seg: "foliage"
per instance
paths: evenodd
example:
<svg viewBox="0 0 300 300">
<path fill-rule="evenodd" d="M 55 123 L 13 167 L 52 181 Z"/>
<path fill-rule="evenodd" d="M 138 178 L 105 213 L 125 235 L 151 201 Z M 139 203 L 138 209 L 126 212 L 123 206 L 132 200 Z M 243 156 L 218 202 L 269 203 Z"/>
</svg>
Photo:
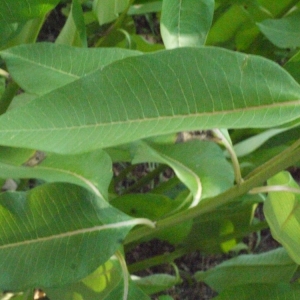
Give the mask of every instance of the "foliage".
<svg viewBox="0 0 300 300">
<path fill-rule="evenodd" d="M 299 123 L 300 118 L 299 51 L 300 1 L 236 0 L 184 0 L 180 1 L 128 0 L 76 0 L 70 1 L 18 0 L 0 0 L 0 146 L 0 175 L 2 185 L 7 178 L 17 182 L 17 191 L 9 190 L 0 194 L 0 290 L 15 293 L 16 299 L 32 299 L 33 288 L 42 288 L 50 299 L 150 299 L 150 295 L 163 291 L 183 281 L 174 259 L 196 250 L 204 254 L 237 252 L 247 246 L 242 243 L 243 237 L 269 227 L 273 236 L 283 247 L 264 253 L 238 255 L 208 271 L 191 274 L 195 280 L 204 282 L 218 293 L 217 299 L 287 299 L 299 297 L 299 194 L 299 185 L 285 169 L 299 166 L 300 148 Z M 173 244 L 174 252 L 126 266 L 125 255 L 134 246 L 155 237 Z M 54 10 L 64 13 L 66 21 L 54 43 L 40 41 L 39 37 L 50 12 Z M 152 44 L 136 33 L 133 24 L 143 18 L 148 20 L 150 38 L 160 41 L 155 21 L 159 19 L 163 44 Z M 157 274 L 142 278 L 132 275 L 137 271 L 165 263 L 173 264 L 175 275 Z M 119 185 L 128 174 L 132 174 L 133 166 L 147 163 L 155 167 L 129 187 Z M 201 139 L 182 141 L 178 132 L 201 131 Z M 257 219 L 253 211 L 263 202 L 266 221 Z M 36 179 L 34 187 L 29 189 L 28 179 Z M 166 178 L 164 171 L 172 168 L 173 175 Z M 126 167 L 113 173 L 113 168 Z"/>
</svg>

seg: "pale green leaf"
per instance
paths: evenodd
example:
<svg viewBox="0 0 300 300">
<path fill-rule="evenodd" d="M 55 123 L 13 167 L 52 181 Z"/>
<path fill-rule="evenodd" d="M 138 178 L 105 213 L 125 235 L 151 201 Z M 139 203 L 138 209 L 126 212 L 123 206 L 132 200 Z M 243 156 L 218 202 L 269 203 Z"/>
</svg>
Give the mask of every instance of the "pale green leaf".
<svg viewBox="0 0 300 300">
<path fill-rule="evenodd" d="M 229 288 L 247 284 L 269 284 L 283 282 L 289 282 L 297 268 L 297 266 L 282 247 L 262 254 L 256 254 L 242 255 L 223 262 L 214 268 L 204 272 L 197 272 L 195 275 L 196 280 L 203 281 L 215 290 L 220 292 Z"/>
<path fill-rule="evenodd" d="M 300 228 L 300 195 L 289 191 L 280 191 L 272 192 L 270 191 L 267 199 L 264 204 L 264 214 L 271 228 L 272 236 L 282 244 L 296 263 L 300 264 L 300 256 L 299 252 L 300 242 L 299 234 Z M 289 172 L 282 172 L 268 180 L 268 185 L 272 186 L 275 185 L 281 185 L 287 187 L 299 189 L 299 185 L 294 181 Z"/>
<path fill-rule="evenodd" d="M 23 107 L 14 109 L 0 117 L 0 140 L 2 145 L 39 149 L 45 151 L 64 153 L 76 153 L 118 145 L 148 137 L 187 130 L 222 128 L 272 127 L 292 121 L 300 117 L 300 87 L 289 74 L 277 64 L 263 58 L 211 47 L 202 48 L 182 48 L 157 52 L 123 59 L 110 64 L 104 68 L 87 75 L 49 93 L 33 100 Z M 57 71 L 52 76 L 57 84 Z M 83 60 L 78 56 L 77 65 Z M 71 75 L 70 82 L 76 75 Z"/>
<path fill-rule="evenodd" d="M 167 49 L 190 46 L 197 47 L 204 45 L 212 22 L 214 9 L 214 0 L 183 0 L 177 1 L 163 0 L 161 20 L 160 26 L 162 38 Z"/>
<path fill-rule="evenodd" d="M 119 14 L 126 9 L 130 1 L 131 0 L 94 0 L 93 3 L 93 11 L 96 15 L 98 19 L 100 25 L 111 22 L 118 18 Z"/>
<path fill-rule="evenodd" d="M 87 47 L 87 41 L 85 25 L 84 21 L 83 12 L 79 0 L 73 0 L 70 12 L 66 22 L 59 35 L 56 40 L 56 43 L 60 44 L 71 45 L 69 46 Z"/>
<path fill-rule="evenodd" d="M 82 49 L 63 45 L 48 43 L 40 43 L 31 45 L 22 45 L 0 52 L 7 65 L 9 72 L 16 82 L 26 91 L 35 94 L 44 94 L 52 90 L 56 89 L 80 78 L 90 73 L 103 68 L 107 65 L 117 60 L 130 56 L 142 54 L 140 52 L 123 49 L 109 49 L 105 48 L 101 49 Z"/>
<path fill-rule="evenodd" d="M 151 275 L 144 277 L 139 277 L 135 276 L 132 278 L 137 285 L 139 287 L 145 292 L 150 295 L 156 293 L 161 292 L 177 284 L 181 283 L 181 279 L 171 275 L 167 274 L 153 274 L 155 275 Z"/>
<path fill-rule="evenodd" d="M 283 48 L 295 48 L 300 46 L 300 11 L 284 18 L 280 19 L 267 19 L 257 24 L 257 25 L 261 31 L 272 43 L 278 47 Z"/>
<path fill-rule="evenodd" d="M 115 209 L 95 195 L 80 187 L 66 183 L 62 184 L 45 184 L 27 192 L 9 192 L 0 194 L 0 290 L 23 290 L 27 288 L 59 286 L 73 282 L 85 277 L 110 258 L 120 246 L 120 244 L 134 224 L 135 221 Z"/>
<path fill-rule="evenodd" d="M 131 6 L 129 10 L 128 11 L 128 15 L 137 15 L 141 14 L 141 15 L 149 13 L 158 12 L 160 12 L 162 9 L 162 1 L 148 1 L 150 2 L 143 3 L 139 3 Z"/>
</svg>

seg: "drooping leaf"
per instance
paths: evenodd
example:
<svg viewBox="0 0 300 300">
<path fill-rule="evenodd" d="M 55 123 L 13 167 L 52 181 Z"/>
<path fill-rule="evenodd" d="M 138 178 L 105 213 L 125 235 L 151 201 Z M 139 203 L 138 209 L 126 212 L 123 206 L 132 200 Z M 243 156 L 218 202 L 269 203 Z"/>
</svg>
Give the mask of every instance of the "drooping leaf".
<svg viewBox="0 0 300 300">
<path fill-rule="evenodd" d="M 278 47 L 283 48 L 295 48 L 300 46 L 300 11 L 284 18 L 280 19 L 267 19 L 257 24 L 263 34 L 274 44 Z"/>
<path fill-rule="evenodd" d="M 56 43 L 60 44 L 71 45 L 69 46 L 87 47 L 87 41 L 86 32 L 83 13 L 79 0 L 73 0 L 70 13 L 65 24 L 56 40 Z"/>
<path fill-rule="evenodd" d="M 141 54 L 140 52 L 123 49 L 113 49 L 101 48 L 85 49 L 50 43 L 39 43 L 31 45 L 22 45 L 5 50 L 0 53 L 7 65 L 10 73 L 13 78 L 25 91 L 40 95 L 63 86 L 84 76 L 90 73 L 103 68 L 107 65 L 115 61 L 127 57 Z M 30 69 L 30 76 L 27 75 Z"/>
<path fill-rule="evenodd" d="M 0 117 L 0 140 L 2 145 L 38 149 L 46 151 L 64 153 L 77 153 L 117 145 L 152 136 L 187 130 L 223 128 L 271 127 L 295 120 L 300 117 L 300 87 L 289 74 L 276 64 L 263 58 L 229 51 L 217 48 L 203 47 L 205 48 L 182 48 L 127 58 L 107 65 L 104 69 L 96 71 L 49 93 L 33 100 L 25 106 L 13 110 Z"/>
<path fill-rule="evenodd" d="M 107 199 L 107 191 L 112 175 L 111 161 L 108 155 L 103 150 L 77 155 L 59 155 L 50 153 L 46 154 L 42 153 L 43 157 L 42 158 L 36 157 L 40 152 L 29 153 L 33 150 L 23 149 L 18 149 L 1 147 L 2 149 L 0 156 L 0 178 L 35 178 L 42 179 L 48 182 L 67 182 L 79 185 L 86 188 L 101 198 Z M 14 160 L 18 158 L 18 162 Z M 22 162 L 20 160 L 24 158 Z"/>
<path fill-rule="evenodd" d="M 212 22 L 214 9 L 214 0 L 185 0 L 175 1 L 163 0 L 161 20 L 160 26 L 162 38 L 167 49 L 190 46 L 198 47 L 204 45 Z"/>
<path fill-rule="evenodd" d="M 193 206 L 197 205 L 201 199 L 214 196 L 231 187 L 233 183 L 233 171 L 230 165 L 225 158 L 219 146 L 212 142 L 195 140 L 190 142 L 167 145 L 154 144 L 143 142 L 140 143 L 134 158 L 133 163 L 138 163 L 146 161 L 157 162 L 169 165 L 173 169 L 177 176 L 191 191 L 194 197 Z"/>
<path fill-rule="evenodd" d="M 282 244 L 296 263 L 300 263 L 299 247 L 300 247 L 299 233 L 300 229 L 300 195 L 292 192 L 284 191 L 277 191 L 275 192 L 269 192 L 268 197 L 264 204 L 264 214 L 271 228 L 272 236 Z M 282 185 L 288 187 L 299 189 L 299 185 L 294 181 L 289 172 L 282 172 L 268 180 L 268 185 Z"/>
<path fill-rule="evenodd" d="M 120 246 L 120 243 L 134 224 L 129 217 L 116 210 L 105 201 L 84 189 L 75 185 L 54 183 L 40 186 L 28 192 L 8 192 L 0 195 L 0 271 L 0 290 L 23 290 L 27 288 L 58 286 L 73 282 L 85 277 L 110 258 Z"/>
<path fill-rule="evenodd" d="M 241 255 L 224 262 L 214 268 L 204 272 L 197 272 L 195 275 L 196 280 L 205 282 L 215 290 L 220 292 L 229 288 L 247 284 L 276 284 L 282 282 L 289 282 L 297 268 L 297 266 L 282 247 L 262 254 L 257 254 Z"/>
</svg>

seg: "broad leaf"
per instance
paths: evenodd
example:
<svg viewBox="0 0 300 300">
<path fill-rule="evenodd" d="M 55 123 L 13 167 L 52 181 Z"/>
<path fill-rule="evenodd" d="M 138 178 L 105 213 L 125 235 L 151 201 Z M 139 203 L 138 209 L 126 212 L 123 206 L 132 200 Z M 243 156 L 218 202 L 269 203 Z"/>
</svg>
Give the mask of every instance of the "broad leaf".
<svg viewBox="0 0 300 300">
<path fill-rule="evenodd" d="M 195 275 L 196 280 L 205 282 L 215 290 L 219 292 L 223 290 L 245 284 L 253 284 L 257 283 L 262 284 L 269 284 L 283 282 L 288 282 L 292 277 L 297 268 L 297 266 L 282 247 L 279 249 L 273 250 L 262 254 L 248 255 L 241 255 L 220 264 L 214 268 L 204 272 L 197 272 Z"/>
<path fill-rule="evenodd" d="M 78 79 L 115 61 L 126 57 L 140 54 L 140 52 L 123 49 L 95 49 L 82 49 L 63 45 L 47 43 L 40 43 L 31 45 L 22 45 L 5 50 L 0 53 L 7 65 L 10 73 L 14 79 L 25 91 L 36 94 L 44 94 L 50 91 L 58 88 Z M 30 70 L 30 76 L 28 76 L 28 70 Z"/>
<path fill-rule="evenodd" d="M 80 187 L 68 184 L 46 184 L 27 192 L 8 192 L 0 195 L 0 271 L 0 290 L 22 290 L 38 286 L 43 287 L 57 286 L 73 282 L 85 277 L 110 258 L 120 246 L 121 242 L 135 223 L 128 217 L 115 209 L 95 195 Z"/>
<path fill-rule="evenodd" d="M 300 195 L 287 191 L 277 191 L 275 192 L 270 192 L 267 199 L 264 204 L 264 214 L 271 228 L 272 236 L 282 244 L 297 264 L 300 264 L 300 256 L 299 252 L 300 242 L 299 236 L 300 226 Z M 268 180 L 268 185 L 279 185 L 299 189 L 299 185 L 296 183 L 288 172 L 282 172 Z"/>
<path fill-rule="evenodd" d="M 257 24 L 263 34 L 274 44 L 278 47 L 283 48 L 295 48 L 300 46 L 300 12 L 293 14 L 284 18 L 275 20 L 273 19 L 268 19 L 261 22 Z"/>
<path fill-rule="evenodd" d="M 34 100 L 20 108 L 16 108 L 0 117 L 0 140 L 2 145 L 39 149 L 45 151 L 64 153 L 76 153 L 117 145 L 152 136 L 187 130 L 223 128 L 273 127 L 300 118 L 300 87 L 288 73 L 275 63 L 259 57 L 237 53 L 217 48 L 204 47 L 206 48 L 182 48 L 127 58 L 107 65 L 104 69 L 96 71 Z M 83 61 L 78 58 L 78 64 Z"/>
<path fill-rule="evenodd" d="M 214 9 L 214 0 L 184 0 L 176 1 L 164 0 L 162 8 L 161 23 L 160 25 L 162 38 L 167 49 L 190 46 L 202 46 L 204 45 L 212 22 Z"/>
</svg>

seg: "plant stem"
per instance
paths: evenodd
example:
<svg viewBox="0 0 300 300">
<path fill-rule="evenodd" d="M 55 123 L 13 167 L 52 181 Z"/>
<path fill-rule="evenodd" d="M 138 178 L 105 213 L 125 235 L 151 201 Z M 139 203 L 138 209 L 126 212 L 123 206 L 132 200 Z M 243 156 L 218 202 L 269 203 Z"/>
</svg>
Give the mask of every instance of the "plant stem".
<svg viewBox="0 0 300 300">
<path fill-rule="evenodd" d="M 258 168 L 259 171 L 254 170 L 242 184 L 236 185 L 228 190 L 212 198 L 205 199 L 200 202 L 199 205 L 188 210 L 182 211 L 175 215 L 166 218 L 157 222 L 157 226 L 153 229 L 144 228 L 140 228 L 133 231 L 128 235 L 125 241 L 125 245 L 155 233 L 157 233 L 166 228 L 169 228 L 185 221 L 193 219 L 214 210 L 222 205 L 232 202 L 237 198 L 245 194 L 253 188 L 263 184 L 265 181 L 279 172 L 294 164 L 300 160 L 300 148 L 299 146 L 300 140 L 298 140 L 287 149 Z"/>
<path fill-rule="evenodd" d="M 122 194 L 127 194 L 135 190 L 137 190 L 141 188 L 152 181 L 152 180 L 165 170 L 168 167 L 165 165 L 159 165 L 158 167 L 151 172 L 147 174 L 147 175 L 143 177 L 138 181 L 126 189 Z"/>
<path fill-rule="evenodd" d="M 182 256 L 197 250 L 198 249 L 192 248 L 182 247 L 177 249 L 171 253 L 167 253 L 146 259 L 142 261 L 132 264 L 128 266 L 128 272 L 133 273 L 152 267 L 172 262 L 176 259 Z M 268 224 L 265 220 L 256 224 L 249 226 L 247 229 L 237 233 L 233 233 L 222 236 L 219 237 L 218 242 L 222 243 L 232 239 L 241 238 L 253 232 L 257 232 L 267 228 L 269 228 Z"/>
<path fill-rule="evenodd" d="M 4 114 L 7 110 L 10 104 L 19 88 L 19 87 L 16 82 L 12 81 L 10 81 L 7 86 L 5 90 L 0 99 L 0 115 Z"/>
</svg>

